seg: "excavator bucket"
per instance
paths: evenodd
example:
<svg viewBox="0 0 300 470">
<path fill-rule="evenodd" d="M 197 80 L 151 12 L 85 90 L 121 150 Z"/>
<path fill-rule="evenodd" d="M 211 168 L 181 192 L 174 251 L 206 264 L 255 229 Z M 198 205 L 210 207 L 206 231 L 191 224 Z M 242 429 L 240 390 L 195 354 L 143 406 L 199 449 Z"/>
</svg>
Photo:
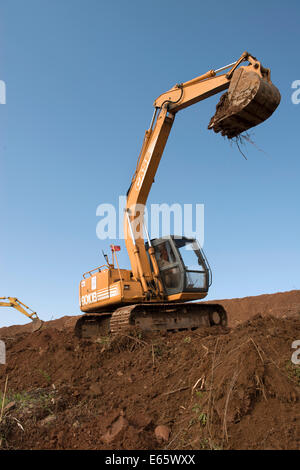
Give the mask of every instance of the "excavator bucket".
<svg viewBox="0 0 300 470">
<path fill-rule="evenodd" d="M 32 332 L 34 332 L 40 330 L 43 324 L 43 321 L 38 318 L 37 318 L 33 320 L 32 325 Z"/>
<path fill-rule="evenodd" d="M 253 70 L 247 70 L 248 67 L 241 67 L 234 71 L 232 77 L 228 91 L 222 95 L 216 109 L 216 113 L 211 119 L 208 128 L 213 130 L 217 133 L 219 132 L 230 139 L 238 136 L 242 133 L 268 119 L 279 105 L 281 98 L 280 92 L 272 83 L 268 77 L 263 78 Z"/>
</svg>

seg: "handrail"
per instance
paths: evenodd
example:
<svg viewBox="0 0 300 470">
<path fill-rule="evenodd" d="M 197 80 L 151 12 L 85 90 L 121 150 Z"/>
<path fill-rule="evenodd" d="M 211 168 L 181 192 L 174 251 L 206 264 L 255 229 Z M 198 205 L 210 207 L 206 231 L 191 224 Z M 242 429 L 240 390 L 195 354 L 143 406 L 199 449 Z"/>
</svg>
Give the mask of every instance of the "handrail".
<svg viewBox="0 0 300 470">
<path fill-rule="evenodd" d="M 86 272 L 83 274 L 83 278 L 86 279 L 86 275 L 87 275 L 91 276 L 93 272 L 97 272 L 95 271 L 101 272 L 101 269 L 104 268 L 110 269 L 110 266 L 106 264 L 105 264 L 103 265 L 102 265 L 98 267 Z"/>
</svg>

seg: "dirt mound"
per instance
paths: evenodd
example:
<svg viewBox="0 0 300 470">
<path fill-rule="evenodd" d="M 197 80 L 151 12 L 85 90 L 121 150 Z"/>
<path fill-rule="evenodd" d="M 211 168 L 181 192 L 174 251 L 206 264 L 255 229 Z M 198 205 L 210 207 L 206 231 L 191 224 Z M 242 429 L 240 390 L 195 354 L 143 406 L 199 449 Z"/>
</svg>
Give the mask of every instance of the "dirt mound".
<svg viewBox="0 0 300 470">
<path fill-rule="evenodd" d="M 77 339 L 73 333 L 73 320 L 68 318 L 34 333 L 24 331 L 5 337 L 7 349 L 7 365 L 0 365 L 0 393 L 4 390 L 6 377 L 8 378 L 4 412 L 0 427 L 0 439 L 3 448 L 16 449 L 293 449 L 299 448 L 300 376 L 299 367 L 291 362 L 293 340 L 300 339 L 300 318 L 294 315 L 294 309 L 288 317 L 284 306 L 282 318 L 275 308 L 276 302 L 284 302 L 281 294 L 257 298 L 257 305 L 262 306 L 267 298 L 277 317 L 268 314 L 265 309 L 262 315 L 249 316 L 247 321 L 232 328 L 215 327 L 174 333 L 143 335 L 137 330 L 132 329 L 113 339 L 104 337 L 95 342 Z M 295 302 L 299 293 L 287 293 L 288 302 Z M 158 437 L 162 429 L 167 433 L 165 439 Z M 235 311 L 247 315 L 240 305 Z M 230 300 L 231 309 L 234 313 L 234 300 Z"/>
<path fill-rule="evenodd" d="M 23 325 L 13 325 L 8 327 L 4 327 L 0 328 L 0 338 L 6 338 L 13 337 L 17 335 L 21 335 L 24 333 L 31 333 L 33 330 L 33 321 Z M 65 316 L 58 319 L 52 320 L 51 321 L 43 322 L 43 329 L 51 327 L 59 330 L 63 330 L 66 328 L 74 326 L 79 316 Z"/>
<path fill-rule="evenodd" d="M 220 300 L 216 301 L 220 304 L 224 307 L 228 315 L 228 323 L 231 328 L 249 319 L 258 314 L 265 316 L 270 315 L 277 318 L 299 317 L 300 313 L 300 289 L 287 292 L 281 292 L 274 294 L 266 294 L 258 296 Z M 204 302 L 207 303 L 217 303 L 214 301 Z"/>
</svg>

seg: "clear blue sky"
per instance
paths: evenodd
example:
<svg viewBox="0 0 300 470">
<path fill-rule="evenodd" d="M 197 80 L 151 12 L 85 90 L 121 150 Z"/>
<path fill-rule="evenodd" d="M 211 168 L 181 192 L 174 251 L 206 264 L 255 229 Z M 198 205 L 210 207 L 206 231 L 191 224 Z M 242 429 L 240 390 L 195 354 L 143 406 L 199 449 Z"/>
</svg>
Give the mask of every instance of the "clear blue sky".
<svg viewBox="0 0 300 470">
<path fill-rule="evenodd" d="M 270 0 L 246 2 L 234 0 L 212 2 L 165 0 L 106 1 L 97 0 L 2 0 L 0 9 L 0 77 L 7 85 L 7 105 L 0 105 L 0 201 L 1 219 L 0 242 L 0 296 L 16 296 L 36 310 L 44 320 L 80 313 L 78 305 L 78 286 L 82 273 L 102 263 L 101 249 L 107 251 L 111 241 L 100 241 L 96 235 L 96 207 L 103 202 L 117 204 L 119 194 L 125 194 L 133 173 L 144 133 L 151 119 L 154 99 L 176 83 L 186 81 L 211 69 L 220 67 L 237 59 L 243 51 L 248 50 L 271 69 L 273 81 L 281 91 L 282 101 L 276 113 L 266 122 L 253 130 L 252 137 L 262 152 L 252 145 L 245 147 L 247 162 L 233 145 L 206 128 L 219 97 L 212 98 L 178 113 L 148 203 L 205 203 L 205 251 L 213 270 L 214 280 L 208 299 L 240 297 L 300 288 L 299 273 L 300 258 L 299 185 L 299 137 L 300 105 L 291 104 L 292 82 L 300 79 L 299 56 L 299 2 Z M 12 310 L 0 309 L 0 326 L 26 322 L 26 318 Z M 122 266 L 130 267 L 123 241 L 119 261 Z"/>
</svg>

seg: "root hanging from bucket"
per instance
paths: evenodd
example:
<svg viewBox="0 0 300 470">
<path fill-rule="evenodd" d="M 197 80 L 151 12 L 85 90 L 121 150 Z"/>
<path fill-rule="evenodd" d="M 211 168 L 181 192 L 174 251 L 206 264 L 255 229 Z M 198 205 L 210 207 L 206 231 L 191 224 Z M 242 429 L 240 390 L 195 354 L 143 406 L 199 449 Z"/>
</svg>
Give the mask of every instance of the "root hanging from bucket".
<svg viewBox="0 0 300 470">
<path fill-rule="evenodd" d="M 238 149 L 238 150 L 242 155 L 245 160 L 249 160 L 241 149 L 241 146 L 245 146 L 246 144 L 246 142 L 251 142 L 249 134 L 242 134 L 240 135 L 239 135 L 230 139 L 231 143 L 235 144 Z"/>
<path fill-rule="evenodd" d="M 252 137 L 250 133 L 246 132 L 230 139 L 227 139 L 232 143 L 238 148 L 238 150 L 242 155 L 244 159 L 248 160 L 247 156 L 245 154 L 242 150 L 241 147 L 246 145 L 248 143 L 252 145 L 259 151 L 265 154 L 267 156 L 271 156 L 257 146 L 257 145 L 253 140 L 253 135 Z"/>
</svg>

